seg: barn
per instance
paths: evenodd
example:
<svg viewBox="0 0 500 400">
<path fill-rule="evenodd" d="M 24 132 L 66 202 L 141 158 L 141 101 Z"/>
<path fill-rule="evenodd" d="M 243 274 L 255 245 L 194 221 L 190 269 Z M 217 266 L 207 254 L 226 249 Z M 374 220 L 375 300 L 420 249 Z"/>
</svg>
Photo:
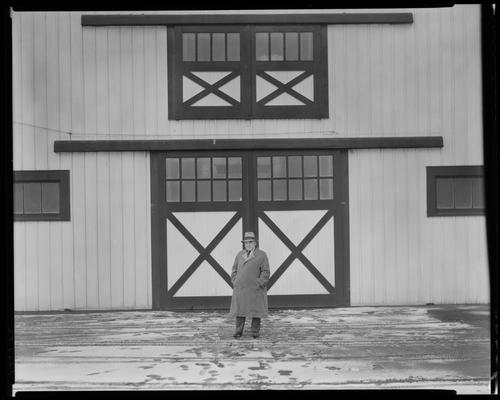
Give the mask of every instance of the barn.
<svg viewBox="0 0 500 400">
<path fill-rule="evenodd" d="M 271 275 L 268 290 L 270 307 L 346 307 L 350 306 L 490 303 L 484 194 L 483 125 L 480 5 L 457 5 L 442 8 L 335 10 L 44 12 L 12 11 L 14 223 L 14 299 L 16 311 L 159 309 L 163 310 L 228 309 L 232 290 L 229 274 L 244 231 L 254 231 L 270 259 Z"/>
</svg>

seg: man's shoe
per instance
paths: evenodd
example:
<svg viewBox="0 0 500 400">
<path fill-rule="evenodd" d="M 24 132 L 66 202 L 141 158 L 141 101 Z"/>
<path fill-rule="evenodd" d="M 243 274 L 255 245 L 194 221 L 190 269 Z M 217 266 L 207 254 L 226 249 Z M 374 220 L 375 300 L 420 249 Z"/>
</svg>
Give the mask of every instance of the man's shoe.
<svg viewBox="0 0 500 400">
<path fill-rule="evenodd" d="M 235 338 L 240 338 L 242 335 L 242 333 L 236 333 L 232 336 Z"/>
<path fill-rule="evenodd" d="M 252 333 L 253 338 L 258 338 L 260 336 L 259 333 Z"/>
</svg>

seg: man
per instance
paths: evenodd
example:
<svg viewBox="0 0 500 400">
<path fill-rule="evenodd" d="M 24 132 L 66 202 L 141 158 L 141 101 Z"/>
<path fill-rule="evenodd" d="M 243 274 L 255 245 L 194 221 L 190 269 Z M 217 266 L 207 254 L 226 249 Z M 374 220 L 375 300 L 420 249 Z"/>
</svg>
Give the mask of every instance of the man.
<svg viewBox="0 0 500 400">
<path fill-rule="evenodd" d="M 261 318 L 268 316 L 267 288 L 267 284 L 269 280 L 270 272 L 268 260 L 266 253 L 256 247 L 257 241 L 254 232 L 245 232 L 243 239 L 244 249 L 237 254 L 232 269 L 231 279 L 233 283 L 233 293 L 230 310 L 230 315 L 236 317 L 236 330 L 233 336 L 237 338 L 242 336 L 244 326 L 246 318 L 252 318 L 251 329 L 252 336 L 256 339 L 259 335 Z"/>
</svg>

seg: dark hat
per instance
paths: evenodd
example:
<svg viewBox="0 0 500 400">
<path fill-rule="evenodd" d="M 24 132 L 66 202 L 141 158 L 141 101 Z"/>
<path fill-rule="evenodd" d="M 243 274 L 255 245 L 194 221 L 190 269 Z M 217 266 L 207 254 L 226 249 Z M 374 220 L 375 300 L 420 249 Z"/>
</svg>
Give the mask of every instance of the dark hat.
<svg viewBox="0 0 500 400">
<path fill-rule="evenodd" d="M 256 241 L 256 238 L 254 233 L 252 232 L 245 232 L 244 235 L 242 242 L 249 241 Z"/>
</svg>

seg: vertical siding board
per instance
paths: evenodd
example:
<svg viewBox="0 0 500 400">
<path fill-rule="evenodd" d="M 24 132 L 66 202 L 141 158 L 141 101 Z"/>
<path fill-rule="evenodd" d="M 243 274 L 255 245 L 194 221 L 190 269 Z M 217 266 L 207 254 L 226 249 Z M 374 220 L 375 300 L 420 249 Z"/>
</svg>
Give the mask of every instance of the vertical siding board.
<svg viewBox="0 0 500 400">
<path fill-rule="evenodd" d="M 357 49 L 359 56 L 358 67 L 359 93 L 358 91 L 359 107 L 358 116 L 357 120 L 358 124 L 357 135 L 366 136 L 370 129 L 370 109 L 371 111 L 370 103 L 371 97 L 366 95 L 370 92 L 370 73 L 371 65 L 369 57 L 370 57 L 371 39 L 369 36 L 369 25 L 365 26 L 361 25 L 357 37 Z"/>
<path fill-rule="evenodd" d="M 132 67 L 133 63 L 132 52 L 132 27 L 120 27 L 120 41 L 121 49 L 120 54 L 121 76 L 121 94 L 120 98 L 121 110 L 121 118 L 122 134 L 129 135 L 134 134 L 133 127 L 133 120 L 134 116 L 133 111 L 133 84 Z"/>
<path fill-rule="evenodd" d="M 150 161 L 151 153 L 146 153 L 145 168 L 146 169 L 144 179 L 146 186 L 146 204 L 145 202 L 146 214 L 145 226 L 146 232 L 146 249 L 145 249 L 147 260 L 146 283 L 147 299 L 147 309 L 152 307 L 152 261 L 151 224 L 151 180 Z M 153 184 L 157 184 L 156 182 Z"/>
<path fill-rule="evenodd" d="M 135 153 L 124 153 L 122 157 L 122 161 L 123 181 L 122 185 L 123 211 L 123 234 L 124 240 L 123 247 L 124 251 L 123 255 L 124 259 L 124 306 L 127 308 L 135 307 L 135 241 L 134 234 L 135 230 L 134 217 L 134 189 L 135 185 L 134 176 L 134 159 Z"/>
<path fill-rule="evenodd" d="M 144 70 L 144 27 L 139 27 L 135 26 L 131 28 L 132 30 L 132 57 L 133 61 L 132 70 L 132 83 L 131 83 L 133 90 L 133 135 L 137 136 L 141 136 L 145 134 L 145 108 L 144 87 L 145 83 Z"/>
<path fill-rule="evenodd" d="M 157 68 L 156 83 L 157 105 L 158 114 L 157 115 L 157 133 L 160 135 L 167 135 L 171 132 L 167 129 L 168 123 L 168 103 L 167 70 L 167 31 L 166 27 L 156 27 L 157 51 Z M 173 123 L 174 127 L 178 124 Z"/>
<path fill-rule="evenodd" d="M 124 308 L 123 300 L 124 296 L 123 285 L 124 273 L 123 269 L 124 259 L 123 253 L 124 249 L 122 238 L 123 222 L 122 218 L 123 214 L 122 207 L 123 199 L 121 195 L 122 191 L 122 168 L 121 161 L 122 155 L 119 153 L 111 153 L 110 158 L 110 194 L 110 236 L 110 240 L 111 296 L 111 308 Z"/>
<path fill-rule="evenodd" d="M 157 52 L 156 27 L 151 26 L 144 29 L 144 78 L 145 82 L 144 87 L 145 127 L 145 135 L 149 136 L 157 134 L 157 106 L 156 95 L 157 85 L 156 81 L 157 73 Z"/>
<path fill-rule="evenodd" d="M 72 12 L 70 16 L 71 41 L 70 46 L 70 57 L 71 61 L 70 70 L 72 80 L 71 83 L 71 126 L 72 132 L 79 133 L 83 132 L 85 127 L 85 108 L 84 87 L 83 64 L 83 32 L 87 32 L 87 28 L 83 28 L 81 25 L 81 17 L 80 13 Z"/>
<path fill-rule="evenodd" d="M 39 279 L 38 268 L 39 259 L 38 254 L 38 222 L 25 222 L 26 234 L 26 291 L 27 295 L 26 304 L 26 309 L 36 311 L 40 310 L 39 301 L 39 287 L 38 283 Z"/>
<path fill-rule="evenodd" d="M 361 241 L 360 234 L 361 228 L 359 207 L 361 203 L 360 192 L 360 185 L 356 183 L 360 182 L 360 163 L 359 152 L 353 151 L 348 151 L 349 169 L 349 220 L 350 224 L 349 228 L 350 240 L 350 281 L 351 305 L 355 306 L 363 303 L 363 298 L 361 266 L 361 254 L 360 247 Z"/>
<path fill-rule="evenodd" d="M 109 176 L 110 172 L 109 165 L 109 153 L 97 153 L 97 223 L 98 241 L 97 245 L 98 281 L 99 308 L 111 308 L 111 281 L 110 248 L 111 244 L 110 235 L 110 187 Z"/>
<path fill-rule="evenodd" d="M 146 171 L 147 154 L 143 152 L 135 153 L 134 162 L 135 187 L 134 188 L 134 219 L 135 217 L 134 241 L 136 250 L 135 253 L 135 275 L 136 297 L 136 307 L 141 308 L 147 307 L 148 301 L 147 302 L 148 293 L 147 284 L 148 278 L 147 267 L 148 253 L 150 249 L 147 246 L 147 227 L 148 225 L 146 207 L 148 206 L 147 200 Z"/>
<path fill-rule="evenodd" d="M 96 109 L 96 132 L 100 135 L 109 135 L 109 114 L 109 87 L 108 64 L 108 27 L 99 27 L 95 29 L 95 64 L 96 68 L 95 73 L 96 93 L 95 102 L 92 106 Z"/>
<path fill-rule="evenodd" d="M 13 230 L 14 228 L 14 307 L 14 311 L 26 311 L 27 307 L 26 296 L 27 298 L 26 283 L 26 253 L 25 249 L 26 245 L 26 233 L 25 224 L 21 223 L 14 223 Z"/>
<path fill-rule="evenodd" d="M 121 56 L 121 48 L 120 27 L 111 26 L 107 28 L 107 52 L 106 56 L 108 61 L 107 63 L 108 89 L 108 108 L 109 132 L 110 136 L 116 135 L 121 133 L 122 107 L 121 106 L 121 71 L 122 67 L 120 58 Z"/>
</svg>

